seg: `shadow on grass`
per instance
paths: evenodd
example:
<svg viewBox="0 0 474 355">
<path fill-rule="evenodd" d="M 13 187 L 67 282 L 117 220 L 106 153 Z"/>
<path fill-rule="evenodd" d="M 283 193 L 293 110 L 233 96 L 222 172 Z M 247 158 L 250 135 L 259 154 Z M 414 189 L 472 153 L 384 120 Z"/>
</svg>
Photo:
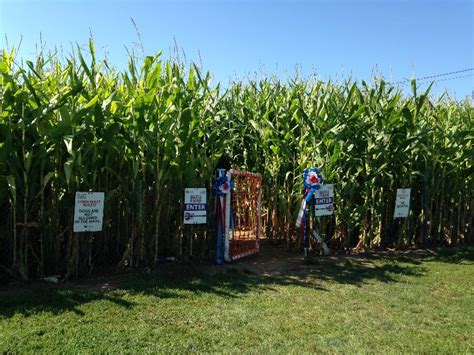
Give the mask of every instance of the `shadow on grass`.
<svg viewBox="0 0 474 355">
<path fill-rule="evenodd" d="M 187 267 L 171 273 L 163 272 L 137 275 L 132 278 L 130 278 L 120 285 L 120 289 L 125 290 L 131 293 L 138 293 L 163 298 L 185 298 L 193 296 L 198 296 L 210 294 L 226 298 L 235 299 L 241 297 L 250 292 L 254 292 L 275 291 L 277 286 L 300 286 L 322 291 L 326 289 L 313 280 L 304 280 L 294 275 L 267 276 L 257 275 L 247 270 L 240 270 L 231 267 L 224 270 L 220 270 L 212 272 L 201 269 L 192 269 Z"/>
<path fill-rule="evenodd" d="M 116 283 L 111 292 L 96 291 L 82 287 L 51 287 L 45 286 L 4 293 L 0 293 L 0 317 L 10 317 L 16 314 L 30 315 L 40 312 L 47 312 L 55 314 L 70 311 L 80 315 L 85 315 L 80 307 L 84 304 L 97 301 L 107 301 L 124 308 L 132 308 L 135 303 L 125 300 L 123 296 L 128 294 L 153 296 L 161 299 L 168 298 L 184 298 L 207 295 L 212 295 L 225 298 L 236 299 L 244 296 L 250 292 L 276 291 L 281 286 L 290 286 L 310 288 L 318 292 L 328 292 L 327 284 L 349 284 L 359 286 L 373 282 L 391 283 L 400 282 L 400 277 L 420 277 L 428 271 L 423 263 L 433 261 L 456 263 L 474 260 L 474 248 L 464 248 L 459 250 L 445 250 L 435 253 L 421 253 L 417 255 L 396 255 L 372 254 L 334 258 L 314 257 L 306 259 L 305 263 L 283 262 L 277 269 L 265 273 L 265 260 L 254 259 L 253 262 L 261 263 L 260 272 L 257 273 L 250 262 L 239 268 L 231 266 L 215 271 L 208 267 L 174 264 L 160 266 L 156 272 L 130 274 L 126 279 Z"/>
<path fill-rule="evenodd" d="M 463 246 L 465 247 L 451 248 L 443 248 L 438 250 L 436 254 L 429 256 L 428 259 L 435 261 L 443 262 L 448 263 L 453 263 L 457 264 L 462 263 L 474 263 L 474 246 Z"/>
<path fill-rule="evenodd" d="M 360 286 L 373 281 L 385 283 L 400 282 L 399 276 L 421 276 L 426 272 L 426 268 L 421 265 L 421 262 L 415 262 L 411 259 L 409 263 L 398 260 L 381 260 L 376 258 L 370 259 L 356 259 L 348 258 L 336 261 L 323 258 L 315 259 L 307 258 L 306 263 L 311 265 L 312 269 L 307 273 L 312 277 L 316 278 L 322 281 L 344 284 L 351 284 L 356 286 Z M 300 274 L 305 272 L 300 270 Z"/>
<path fill-rule="evenodd" d="M 77 315 L 81 316 L 85 315 L 80 306 L 88 303 L 98 301 L 108 301 L 125 308 L 132 308 L 135 304 L 124 299 L 124 295 L 143 295 L 166 299 L 172 298 L 181 299 L 209 294 L 225 298 L 236 299 L 250 292 L 261 292 L 274 289 L 276 285 L 297 285 L 321 290 L 325 290 L 311 282 L 303 281 L 290 277 L 265 277 L 253 275 L 230 268 L 209 273 L 209 268 L 199 267 L 195 268 L 190 265 L 177 265 L 167 265 L 166 268 L 155 272 L 129 274 L 126 280 L 119 282 L 110 292 L 88 290 L 81 286 L 63 287 L 46 285 L 37 285 L 29 289 L 13 290 L 0 293 L 0 318 L 8 318 L 18 314 L 29 316 L 42 312 L 48 312 L 56 315 L 65 312 L 73 312 Z"/>
<path fill-rule="evenodd" d="M 464 263 L 474 263 L 474 246 L 459 246 L 454 248 L 444 247 L 433 250 L 424 249 L 401 251 L 386 251 L 370 253 L 371 252 L 359 254 L 359 255 L 368 260 L 388 260 L 407 263 L 415 264 L 419 265 L 423 262 L 431 261 L 455 264 Z"/>
<path fill-rule="evenodd" d="M 80 316 L 85 314 L 79 307 L 84 304 L 95 301 L 101 300 L 108 301 L 125 308 L 130 308 L 133 304 L 121 298 L 106 293 L 80 289 L 52 287 L 36 287 L 29 289 L 16 292 L 0 293 L 0 317 L 10 317 L 16 314 L 21 314 L 28 316 L 42 312 L 46 312 L 54 314 L 59 314 L 64 312 L 71 311 Z"/>
<path fill-rule="evenodd" d="M 276 291 L 279 286 L 292 286 L 310 288 L 320 292 L 326 292 L 325 283 L 328 281 L 361 285 L 367 281 L 373 279 L 384 282 L 395 282 L 394 274 L 419 275 L 413 266 L 385 265 L 378 267 L 371 265 L 348 262 L 337 263 L 330 260 L 326 260 L 310 265 L 304 265 L 296 270 L 288 270 L 282 273 L 269 275 L 259 275 L 233 268 L 214 272 L 201 268 L 196 269 L 191 266 L 175 265 L 169 265 L 170 269 L 146 274 L 133 274 L 119 284 L 115 290 L 108 293 L 74 288 L 42 287 L 37 287 L 19 292 L 8 297 L 0 296 L 0 317 L 10 317 L 16 314 L 21 314 L 28 316 L 40 312 L 48 312 L 54 314 L 70 311 L 80 315 L 85 315 L 79 307 L 86 303 L 105 300 L 113 303 L 121 307 L 130 308 L 135 305 L 131 302 L 123 299 L 123 295 L 128 294 L 153 296 L 161 299 L 168 298 L 174 298 L 178 299 L 198 296 L 211 295 L 231 299 L 243 297 L 250 292 Z"/>
</svg>

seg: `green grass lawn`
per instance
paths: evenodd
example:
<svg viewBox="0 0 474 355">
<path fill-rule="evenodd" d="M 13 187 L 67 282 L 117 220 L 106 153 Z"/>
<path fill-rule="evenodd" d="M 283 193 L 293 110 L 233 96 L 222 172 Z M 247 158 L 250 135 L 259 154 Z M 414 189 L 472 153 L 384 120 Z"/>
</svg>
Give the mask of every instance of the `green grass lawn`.
<svg viewBox="0 0 474 355">
<path fill-rule="evenodd" d="M 76 285 L 60 287 L 37 286 L 0 292 L 0 352 L 137 352 L 141 351 L 184 352 L 194 351 L 215 352 L 303 352 L 456 352 L 474 352 L 474 248 L 435 253 L 426 253 L 408 256 L 376 254 L 363 256 L 328 258 L 313 258 L 305 263 L 291 263 L 266 273 L 264 262 L 254 274 L 252 264 L 223 268 L 221 272 L 202 267 L 167 265 L 164 271 L 127 276 L 111 290 L 104 292 L 95 287 Z"/>
</svg>

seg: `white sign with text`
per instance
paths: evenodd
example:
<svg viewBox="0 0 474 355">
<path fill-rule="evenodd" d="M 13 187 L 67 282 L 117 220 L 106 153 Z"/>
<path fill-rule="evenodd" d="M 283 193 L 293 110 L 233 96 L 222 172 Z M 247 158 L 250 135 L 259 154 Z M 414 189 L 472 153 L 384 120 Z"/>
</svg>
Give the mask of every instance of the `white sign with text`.
<svg viewBox="0 0 474 355">
<path fill-rule="evenodd" d="M 102 230 L 103 221 L 104 199 L 104 192 L 76 192 L 75 199 L 74 221 L 73 230 L 75 232 L 96 232 Z"/>
<path fill-rule="evenodd" d="M 334 188 L 333 184 L 325 184 L 317 191 L 316 191 L 314 196 L 315 200 L 315 216 L 328 216 L 333 214 L 334 206 L 333 208 L 334 198 Z"/>
<path fill-rule="evenodd" d="M 410 202 L 410 197 L 411 189 L 409 188 L 405 188 L 403 189 L 397 189 L 395 208 L 394 214 L 394 218 L 404 218 L 408 217 Z"/>
<path fill-rule="evenodd" d="M 206 188 L 185 188 L 184 214 L 184 224 L 207 224 L 207 195 Z"/>
</svg>

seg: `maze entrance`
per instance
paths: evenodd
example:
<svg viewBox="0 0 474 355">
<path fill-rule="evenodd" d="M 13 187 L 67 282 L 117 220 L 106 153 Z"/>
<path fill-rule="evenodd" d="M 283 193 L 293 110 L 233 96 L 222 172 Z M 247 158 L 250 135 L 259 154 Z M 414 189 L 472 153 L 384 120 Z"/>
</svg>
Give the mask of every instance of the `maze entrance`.
<svg viewBox="0 0 474 355">
<path fill-rule="evenodd" d="M 256 253 L 260 250 L 261 224 L 261 206 L 262 178 L 261 174 L 232 169 L 228 172 L 228 176 L 233 182 L 234 187 L 230 194 L 230 198 L 226 201 L 229 208 L 226 209 L 226 225 L 224 238 L 225 242 L 225 246 L 224 253 L 226 261 L 232 261 Z"/>
</svg>

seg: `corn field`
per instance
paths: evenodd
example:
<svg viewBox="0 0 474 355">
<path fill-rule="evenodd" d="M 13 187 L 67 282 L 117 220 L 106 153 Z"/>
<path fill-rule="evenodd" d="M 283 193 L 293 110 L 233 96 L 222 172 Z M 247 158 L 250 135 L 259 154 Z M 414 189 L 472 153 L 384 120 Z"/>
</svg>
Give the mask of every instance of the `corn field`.
<svg viewBox="0 0 474 355">
<path fill-rule="evenodd" d="M 17 63 L 14 51 L 3 51 L 0 57 L 0 254 L 0 276 L 30 279 L 58 273 L 68 278 L 89 273 L 104 267 L 137 268 L 149 265 L 160 255 L 175 256 L 184 260 L 209 260 L 211 234 L 206 226 L 184 227 L 182 220 L 185 187 L 207 187 L 210 193 L 217 163 L 223 154 L 229 158 L 233 167 L 262 173 L 264 180 L 263 215 L 265 235 L 271 240 L 285 242 L 289 248 L 301 248 L 301 239 L 294 223 L 302 197 L 302 170 L 311 166 L 319 166 L 326 181 L 335 185 L 335 215 L 320 220 L 319 227 L 333 249 L 429 247 L 473 243 L 474 198 L 474 109 L 469 101 L 457 102 L 446 96 L 434 100 L 428 91 L 418 93 L 415 80 L 409 96 L 381 80 L 372 84 L 351 82 L 338 83 L 299 79 L 282 82 L 275 78 L 230 83 L 225 89 L 211 85 L 211 76 L 193 64 L 185 65 L 175 60 L 163 60 L 160 55 L 139 60 L 131 56 L 127 70 L 118 71 L 103 60 L 97 61 L 92 41 L 87 56 L 79 49 L 70 58 L 60 59 L 56 56 L 38 56 L 35 62 Z M 75 191 L 105 191 L 104 227 L 101 233 L 72 233 Z M 410 215 L 404 219 L 393 219 L 396 188 L 412 188 Z"/>
</svg>

